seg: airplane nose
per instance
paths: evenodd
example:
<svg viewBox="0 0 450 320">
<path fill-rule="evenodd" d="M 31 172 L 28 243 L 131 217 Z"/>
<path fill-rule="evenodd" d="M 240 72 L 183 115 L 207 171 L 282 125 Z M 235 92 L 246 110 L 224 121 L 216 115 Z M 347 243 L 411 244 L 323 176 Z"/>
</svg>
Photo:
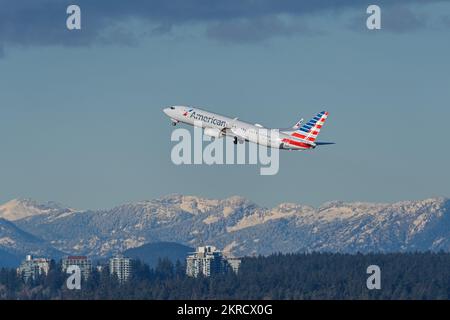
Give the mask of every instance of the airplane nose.
<svg viewBox="0 0 450 320">
<path fill-rule="evenodd" d="M 171 106 L 164 108 L 163 111 L 165 114 L 170 116 L 170 114 L 173 114 L 175 110 L 176 110 L 174 106 Z"/>
</svg>

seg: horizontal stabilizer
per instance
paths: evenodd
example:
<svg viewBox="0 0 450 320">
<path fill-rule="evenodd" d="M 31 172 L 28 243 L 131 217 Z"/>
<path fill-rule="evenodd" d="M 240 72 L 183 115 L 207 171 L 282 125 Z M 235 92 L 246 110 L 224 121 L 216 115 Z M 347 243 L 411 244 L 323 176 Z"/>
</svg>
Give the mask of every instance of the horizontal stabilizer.
<svg viewBox="0 0 450 320">
<path fill-rule="evenodd" d="M 335 144 L 335 142 L 315 142 L 316 145 L 330 145 Z"/>
</svg>

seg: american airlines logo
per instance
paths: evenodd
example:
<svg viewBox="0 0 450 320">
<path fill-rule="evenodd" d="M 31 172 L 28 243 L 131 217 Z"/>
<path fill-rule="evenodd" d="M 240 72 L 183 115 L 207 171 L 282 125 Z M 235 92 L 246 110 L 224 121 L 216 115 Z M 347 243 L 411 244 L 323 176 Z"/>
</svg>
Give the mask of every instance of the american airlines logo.
<svg viewBox="0 0 450 320">
<path fill-rule="evenodd" d="M 191 112 L 190 118 L 200 121 L 204 123 L 207 123 L 222 127 L 226 127 L 227 125 L 226 121 L 221 120 L 214 117 L 207 116 L 196 112 L 195 111 L 193 112 L 192 113 L 192 109 L 191 110 L 187 112 Z M 187 114 L 188 113 L 184 114 L 187 115 Z"/>
</svg>

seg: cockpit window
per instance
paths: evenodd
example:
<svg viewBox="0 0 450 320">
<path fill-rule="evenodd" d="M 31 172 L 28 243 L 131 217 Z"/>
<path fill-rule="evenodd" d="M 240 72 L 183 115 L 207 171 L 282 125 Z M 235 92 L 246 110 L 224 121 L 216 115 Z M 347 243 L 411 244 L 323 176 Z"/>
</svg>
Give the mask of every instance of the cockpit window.
<svg viewBox="0 0 450 320">
<path fill-rule="evenodd" d="M 172 106 L 172 107 L 169 108 L 173 110 L 176 108 Z"/>
</svg>

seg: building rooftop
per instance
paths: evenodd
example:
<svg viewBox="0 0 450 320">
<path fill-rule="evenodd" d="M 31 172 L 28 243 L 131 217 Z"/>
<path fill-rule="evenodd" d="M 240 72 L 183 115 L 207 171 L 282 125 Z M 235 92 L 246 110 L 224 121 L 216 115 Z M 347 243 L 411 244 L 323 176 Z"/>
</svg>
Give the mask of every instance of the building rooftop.
<svg viewBox="0 0 450 320">
<path fill-rule="evenodd" d="M 67 259 L 72 260 L 87 260 L 87 256 L 68 256 Z"/>
</svg>

